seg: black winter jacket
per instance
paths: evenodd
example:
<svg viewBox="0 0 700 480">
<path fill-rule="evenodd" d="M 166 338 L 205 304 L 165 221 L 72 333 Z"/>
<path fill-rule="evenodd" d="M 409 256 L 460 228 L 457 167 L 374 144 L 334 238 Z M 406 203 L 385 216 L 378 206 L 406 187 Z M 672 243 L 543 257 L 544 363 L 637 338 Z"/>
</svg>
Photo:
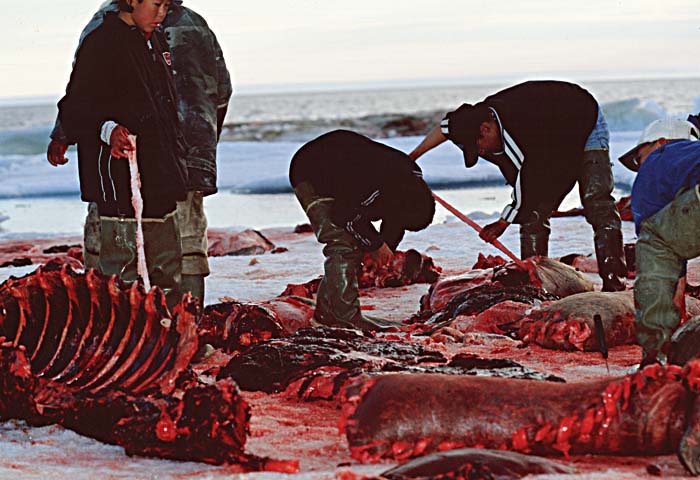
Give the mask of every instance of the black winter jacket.
<svg viewBox="0 0 700 480">
<path fill-rule="evenodd" d="M 304 145 L 293 157 L 290 167 L 290 182 L 294 188 L 302 182 L 309 182 L 318 196 L 334 198 L 332 217 L 333 223 L 346 229 L 355 239 L 362 250 L 371 251 L 386 243 L 392 250 L 396 249 L 406 230 L 418 230 L 426 227 L 432 219 L 434 212 L 434 202 L 431 192 L 423 180 L 420 168 L 403 152 L 351 131 L 337 130 L 321 136 Z M 381 227 L 378 233 L 371 221 L 381 220 Z"/>
<path fill-rule="evenodd" d="M 217 144 L 233 91 L 229 73 L 217 38 L 204 19 L 194 11 L 182 5 L 182 0 L 174 0 L 162 24 L 172 56 L 173 74 L 178 96 L 178 108 L 183 126 L 183 131 L 188 147 L 185 158 L 188 168 L 188 189 L 203 192 L 205 196 L 217 192 Z M 80 44 L 89 33 L 102 24 L 105 14 L 109 12 L 118 12 L 118 0 L 112 0 L 103 4 L 81 33 Z M 51 134 L 51 139 L 65 143 L 69 143 L 58 120 Z"/>
<path fill-rule="evenodd" d="M 128 161 L 124 159 L 110 157 L 110 147 L 100 139 L 100 129 L 104 122 L 110 120 L 124 126 L 133 134 L 137 135 L 137 153 L 144 203 L 144 217 L 159 218 L 174 210 L 176 201 L 184 199 L 186 195 L 187 170 L 182 156 L 186 146 L 183 139 L 177 114 L 175 92 L 169 66 L 170 60 L 167 45 L 161 33 L 155 32 L 148 42 L 140 31 L 120 20 L 116 14 L 106 14 L 104 23 L 86 37 L 78 51 L 66 94 L 59 104 L 59 120 L 69 140 L 78 144 L 79 171 L 82 200 L 97 202 L 101 216 L 133 216 Z"/>
<path fill-rule="evenodd" d="M 521 223 L 528 221 L 531 212 L 543 206 L 550 210 L 556 209 L 566 195 L 573 187 L 579 177 L 586 141 L 595 125 L 598 112 L 598 103 L 589 92 L 577 85 L 559 81 L 530 81 L 503 90 L 474 105 L 474 108 L 485 107 L 495 115 L 500 126 L 505 149 L 503 154 L 488 160 L 498 166 L 509 185 L 513 186 L 513 202 L 504 210 L 502 217 L 510 222 Z M 442 132 L 457 145 L 466 144 L 465 131 L 469 126 L 471 108 L 463 106 L 447 115 L 442 124 Z"/>
</svg>

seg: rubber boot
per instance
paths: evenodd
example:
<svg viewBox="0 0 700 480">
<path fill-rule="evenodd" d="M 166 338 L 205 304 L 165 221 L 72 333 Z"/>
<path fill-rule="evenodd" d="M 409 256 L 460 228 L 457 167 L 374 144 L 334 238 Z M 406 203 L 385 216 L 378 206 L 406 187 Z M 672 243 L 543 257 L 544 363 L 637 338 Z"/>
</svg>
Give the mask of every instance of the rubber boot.
<svg viewBox="0 0 700 480">
<path fill-rule="evenodd" d="M 533 256 L 548 256 L 548 248 L 549 232 L 525 233 L 521 231 L 520 234 L 520 243 L 521 259 L 526 259 Z"/>
<path fill-rule="evenodd" d="M 182 293 L 190 292 L 192 296 L 200 300 L 200 305 L 204 304 L 205 290 L 205 282 L 204 278 L 210 274 L 209 263 L 207 253 L 208 249 L 207 232 L 207 219 L 203 205 L 203 193 L 198 191 L 189 191 L 185 200 L 177 203 L 175 219 L 180 236 L 182 255 Z"/>
<path fill-rule="evenodd" d="M 91 268 L 96 269 L 100 269 L 99 260 L 100 245 L 101 241 L 100 218 L 96 202 L 90 202 L 88 205 L 88 212 L 86 216 L 84 228 L 83 251 L 83 263 L 86 270 Z"/>
<path fill-rule="evenodd" d="M 363 315 L 360 310 L 359 291 L 357 277 L 361 263 L 361 251 L 337 253 L 327 252 L 331 249 L 327 246 L 324 250 L 327 256 L 324 266 L 325 273 L 318 289 L 314 318 L 319 324 L 334 327 L 359 329 L 365 331 L 380 331 L 397 326 L 383 319 Z"/>
<path fill-rule="evenodd" d="M 649 365 L 656 364 L 664 365 L 667 363 L 667 359 L 666 355 L 662 352 L 653 351 L 649 351 L 643 350 L 642 355 L 642 359 L 639 366 L 640 370 Z"/>
<path fill-rule="evenodd" d="M 596 231 L 594 235 L 594 239 L 597 263 L 598 263 L 599 274 L 603 281 L 603 286 L 602 290 L 606 292 L 612 292 L 625 290 L 626 286 L 625 280 L 627 273 L 621 230 L 609 227 L 604 227 Z"/>
<path fill-rule="evenodd" d="M 181 279 L 181 252 L 179 235 L 174 219 L 174 215 L 170 215 L 163 219 L 144 219 L 143 226 L 145 255 L 149 277 L 152 285 L 160 287 L 165 294 L 167 306 L 170 310 L 183 299 L 180 287 Z M 117 219 L 110 217 L 101 217 L 101 243 L 99 259 L 100 270 L 107 275 L 118 275 L 126 282 L 136 281 L 138 277 L 137 267 L 136 222 L 133 218 Z"/>
<path fill-rule="evenodd" d="M 317 239 L 325 245 L 323 252 L 326 257 L 324 265 L 324 276 L 319 285 L 314 316 L 315 322 L 324 326 L 361 329 L 367 331 L 385 330 L 396 325 L 382 319 L 363 316 L 360 310 L 358 276 L 363 255 L 352 236 L 342 228 L 335 225 L 331 220 L 331 214 L 334 198 L 317 196 L 311 184 L 303 181 L 295 187 L 295 193 L 308 217 Z"/>
<path fill-rule="evenodd" d="M 183 294 L 190 293 L 195 298 L 199 299 L 200 305 L 204 305 L 205 287 L 205 275 L 196 275 L 182 274 L 181 279 L 181 289 Z"/>
<path fill-rule="evenodd" d="M 533 256 L 548 256 L 548 242 L 551 230 L 549 218 L 538 211 L 532 211 L 527 222 L 520 225 L 520 245 L 521 259 L 526 259 Z"/>
</svg>

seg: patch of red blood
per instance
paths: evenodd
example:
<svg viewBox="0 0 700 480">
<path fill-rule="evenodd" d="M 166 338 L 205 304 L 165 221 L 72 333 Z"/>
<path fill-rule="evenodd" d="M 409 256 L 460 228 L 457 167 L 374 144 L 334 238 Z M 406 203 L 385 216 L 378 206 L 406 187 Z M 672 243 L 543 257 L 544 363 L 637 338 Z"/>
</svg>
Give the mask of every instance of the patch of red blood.
<svg viewBox="0 0 700 480">
<path fill-rule="evenodd" d="M 163 412 L 160 419 L 156 425 L 156 436 L 162 441 L 167 442 L 171 442 L 175 440 L 177 436 L 177 426 L 166 412 Z"/>
<path fill-rule="evenodd" d="M 504 258 L 498 255 L 484 255 L 483 253 L 479 252 L 477 260 L 471 269 L 484 269 L 491 268 L 502 265 L 504 265 L 508 262 Z"/>
</svg>

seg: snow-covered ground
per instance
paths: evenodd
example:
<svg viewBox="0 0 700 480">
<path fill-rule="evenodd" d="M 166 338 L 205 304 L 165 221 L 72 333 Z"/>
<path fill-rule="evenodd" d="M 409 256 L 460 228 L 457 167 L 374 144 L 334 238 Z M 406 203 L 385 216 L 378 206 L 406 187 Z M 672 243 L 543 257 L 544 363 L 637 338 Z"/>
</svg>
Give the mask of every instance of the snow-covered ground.
<svg viewBox="0 0 700 480">
<path fill-rule="evenodd" d="M 177 478 L 324 479 L 337 478 L 343 472 L 352 472 L 356 475 L 380 473 L 391 465 L 358 465 L 349 456 L 344 437 L 338 434 L 337 421 L 339 410 L 326 402 L 298 403 L 262 394 L 245 394 L 253 407 L 248 452 L 301 461 L 300 474 L 254 473 L 237 476 L 235 469 L 195 463 L 127 457 L 121 448 L 102 444 L 58 427 L 27 428 L 23 423 L 12 421 L 0 424 L 0 448 L 4 456 L 0 462 L 0 478 L 42 479 L 47 478 L 78 479 Z M 294 234 L 292 226 L 262 231 L 277 245 L 287 247 L 289 252 L 240 257 L 220 257 L 212 259 L 212 273 L 207 282 L 207 304 L 225 296 L 252 301 L 268 300 L 280 294 L 288 283 L 302 283 L 322 273 L 322 256 L 320 246 L 311 234 Z M 501 253 L 480 241 L 475 233 L 451 216 L 446 222 L 434 225 L 421 232 L 408 233 L 400 249 L 414 248 L 430 255 L 447 275 L 467 270 L 475 261 L 478 253 L 495 254 Z M 666 479 L 681 475 L 684 471 L 674 456 L 649 458 L 582 457 L 573 459 L 573 465 L 581 471 L 581 475 L 537 478 L 579 479 L 640 478 L 646 476 L 646 466 L 651 463 L 660 467 Z M 374 289 L 363 293 L 362 304 L 374 307 L 374 313 L 398 320 L 418 310 L 419 297 L 427 291 L 428 285 L 415 285 L 396 289 Z M 592 231 L 581 217 L 554 219 L 550 250 L 552 256 L 575 252 L 592 253 Z M 558 368 L 566 364 L 583 372 L 605 375 L 603 363 L 592 354 L 556 354 L 567 359 Z M 611 357 L 622 361 L 611 365 L 613 374 L 623 374 L 631 358 L 639 353 L 632 347 L 623 347 L 619 352 L 611 351 Z M 503 243 L 518 252 L 517 227 L 513 227 L 502 237 Z M 30 271 L 32 267 L 0 269 L 0 280 Z M 631 239 L 632 225 L 626 222 L 624 226 L 625 235 Z M 472 347 L 477 354 L 484 346 L 460 346 L 467 353 Z"/>
</svg>

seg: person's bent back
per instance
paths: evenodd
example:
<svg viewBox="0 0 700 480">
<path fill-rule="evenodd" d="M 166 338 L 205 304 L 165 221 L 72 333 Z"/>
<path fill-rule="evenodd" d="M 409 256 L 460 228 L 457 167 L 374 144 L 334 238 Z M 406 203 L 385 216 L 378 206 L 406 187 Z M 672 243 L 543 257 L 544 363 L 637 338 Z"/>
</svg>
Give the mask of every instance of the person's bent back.
<svg viewBox="0 0 700 480">
<path fill-rule="evenodd" d="M 433 219 L 435 205 L 431 192 L 423 180 L 420 168 L 402 152 L 353 132 L 338 130 L 321 136 L 303 146 L 293 157 L 290 168 L 290 181 L 319 241 L 324 244 L 325 274 L 318 291 L 315 320 L 323 325 L 374 330 L 391 326 L 389 322 L 361 315 L 357 278 L 364 252 L 371 252 L 375 262 L 382 265 L 390 261 L 406 230 L 416 231 L 427 227 Z M 378 231 L 371 222 L 379 220 L 381 225 Z"/>
</svg>

